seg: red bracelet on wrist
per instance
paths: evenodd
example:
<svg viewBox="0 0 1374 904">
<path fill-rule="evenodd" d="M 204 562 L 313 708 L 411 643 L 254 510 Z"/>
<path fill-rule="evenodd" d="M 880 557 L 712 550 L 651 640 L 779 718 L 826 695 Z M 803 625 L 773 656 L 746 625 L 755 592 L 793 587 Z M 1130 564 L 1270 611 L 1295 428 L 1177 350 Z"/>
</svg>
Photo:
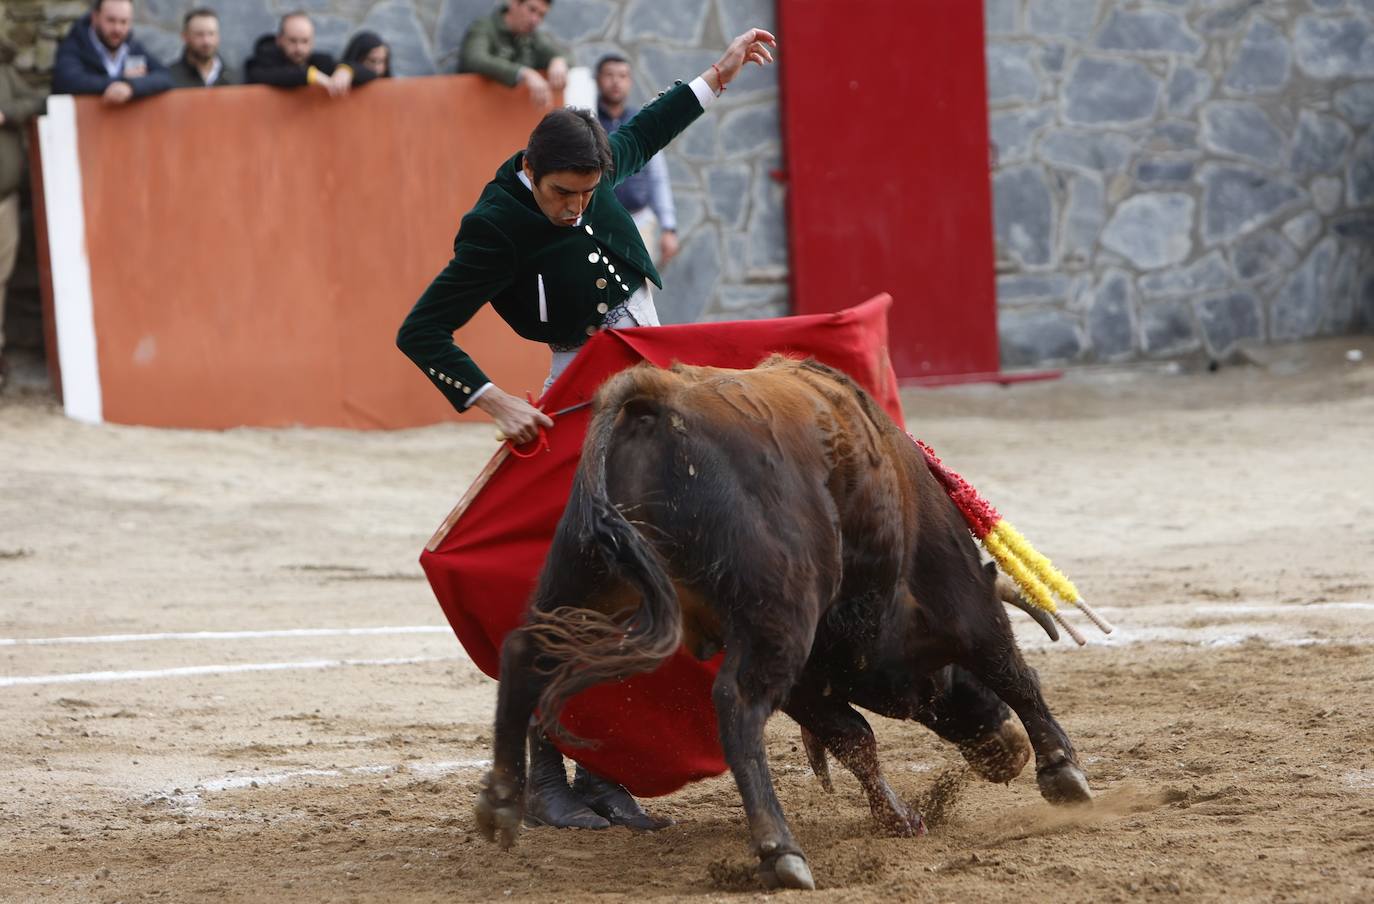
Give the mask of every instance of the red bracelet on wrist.
<svg viewBox="0 0 1374 904">
<path fill-rule="evenodd" d="M 716 63 L 711 63 L 712 67 L 717 77 L 720 88 L 720 92 L 726 91 L 726 83 Z"/>
</svg>

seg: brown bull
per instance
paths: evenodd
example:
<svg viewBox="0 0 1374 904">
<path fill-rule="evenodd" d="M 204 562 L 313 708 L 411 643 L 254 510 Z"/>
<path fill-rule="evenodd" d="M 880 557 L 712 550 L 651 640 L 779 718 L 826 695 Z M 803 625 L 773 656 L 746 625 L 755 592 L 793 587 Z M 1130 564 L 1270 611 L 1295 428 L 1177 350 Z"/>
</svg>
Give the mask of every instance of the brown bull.
<svg viewBox="0 0 1374 904">
<path fill-rule="evenodd" d="M 985 777 L 1005 782 L 1020 772 L 1033 748 L 1041 794 L 1056 803 L 1091 798 L 1071 743 L 1046 706 L 1036 676 L 1016 647 L 991 566 L 985 567 L 958 511 L 930 474 L 921 451 L 851 379 L 821 364 L 774 357 L 749 372 L 680 366 L 667 371 L 643 364 L 614 377 L 601 389 L 568 506 L 559 524 L 524 627 L 508 635 L 503 648 L 492 768 L 476 807 L 485 836 L 512 845 L 522 816 L 526 726 L 536 707 L 545 730 L 559 734 L 558 715 L 568 699 L 595 684 L 656 668 L 682 645 L 703 659 L 725 650 L 713 692 L 723 750 L 742 797 L 765 884 L 814 888 L 809 867 L 784 818 L 769 773 L 762 732 L 769 715 L 781 708 L 803 727 L 812 764 L 823 767 L 826 749 L 856 774 L 880 826 L 899 835 L 923 832 L 921 821 L 882 778 L 872 731 L 851 703 L 894 718 L 916 718 L 956 744 Z M 1010 719 L 1008 705 L 1025 727 L 1025 734 Z"/>
</svg>

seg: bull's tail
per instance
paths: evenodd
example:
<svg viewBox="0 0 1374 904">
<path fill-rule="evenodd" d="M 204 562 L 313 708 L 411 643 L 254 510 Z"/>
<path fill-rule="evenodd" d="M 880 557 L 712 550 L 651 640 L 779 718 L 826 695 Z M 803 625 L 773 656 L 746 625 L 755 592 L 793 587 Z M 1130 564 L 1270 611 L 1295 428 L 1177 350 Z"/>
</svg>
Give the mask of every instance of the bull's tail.
<svg viewBox="0 0 1374 904">
<path fill-rule="evenodd" d="M 682 639 L 681 611 L 676 592 L 657 550 L 608 498 L 606 468 L 613 432 L 622 411 L 632 406 L 636 417 L 657 417 L 664 409 L 649 384 L 660 382 L 650 370 L 633 369 L 612 380 L 600 393 L 597 413 L 591 422 L 571 497 L 555 538 L 553 550 L 598 557 L 611 577 L 624 580 L 640 592 L 639 608 L 609 614 L 572 605 L 551 605 L 556 599 L 557 574 L 546 568 L 525 630 L 546 665 L 548 682 L 538 701 L 540 724 L 546 733 L 570 742 L 577 741 L 557 722 L 564 706 L 574 695 L 603 682 L 653 670 L 677 651 Z"/>
</svg>

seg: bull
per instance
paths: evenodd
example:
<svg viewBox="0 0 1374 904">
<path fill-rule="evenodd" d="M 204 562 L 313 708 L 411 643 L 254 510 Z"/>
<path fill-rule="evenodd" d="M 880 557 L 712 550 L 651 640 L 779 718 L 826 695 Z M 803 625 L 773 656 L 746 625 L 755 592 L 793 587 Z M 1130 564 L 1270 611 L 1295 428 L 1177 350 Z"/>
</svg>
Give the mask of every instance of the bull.
<svg viewBox="0 0 1374 904">
<path fill-rule="evenodd" d="M 918 720 L 955 744 L 984 778 L 1009 782 L 1034 755 L 1038 788 L 1052 803 L 1086 802 L 1092 795 L 1071 742 L 1046 705 L 1036 676 L 1018 650 L 1001 598 L 1009 597 L 913 441 L 847 375 L 818 363 L 774 356 L 750 371 L 641 365 L 611 378 L 599 391 L 568 506 L 561 518 L 522 627 L 507 635 L 502 648 L 492 767 L 477 798 L 476 817 L 484 837 L 511 846 L 522 819 L 526 727 L 533 714 L 549 734 L 566 738 L 557 718 L 568 699 L 595 684 L 655 669 L 682 646 L 703 660 L 724 652 L 712 693 L 723 751 L 742 798 L 762 879 L 767 887 L 815 888 L 811 869 L 782 812 L 768 768 L 763 729 L 768 718 L 780 709 L 801 725 L 808 756 L 824 781 L 827 751 L 858 778 L 879 827 L 900 836 L 923 833 L 922 818 L 886 783 L 872 730 L 855 705 L 892 718 Z"/>
</svg>

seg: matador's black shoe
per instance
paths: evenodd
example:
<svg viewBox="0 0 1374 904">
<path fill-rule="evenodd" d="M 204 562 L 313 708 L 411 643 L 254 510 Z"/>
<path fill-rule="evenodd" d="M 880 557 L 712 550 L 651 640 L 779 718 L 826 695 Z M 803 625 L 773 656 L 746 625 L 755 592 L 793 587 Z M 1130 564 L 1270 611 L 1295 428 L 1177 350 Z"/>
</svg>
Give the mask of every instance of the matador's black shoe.
<svg viewBox="0 0 1374 904">
<path fill-rule="evenodd" d="M 569 788 L 562 755 L 535 727 L 529 731 L 530 761 L 524 811 L 525 824 L 532 827 L 545 826 L 561 828 L 607 829 L 612 822 L 595 812 Z"/>
<path fill-rule="evenodd" d="M 673 820 L 665 817 L 656 817 L 646 813 L 635 799 L 623 786 L 589 772 L 583 766 L 577 765 L 571 790 L 591 809 L 614 825 L 619 825 L 642 831 L 654 831 L 673 825 Z"/>
</svg>

